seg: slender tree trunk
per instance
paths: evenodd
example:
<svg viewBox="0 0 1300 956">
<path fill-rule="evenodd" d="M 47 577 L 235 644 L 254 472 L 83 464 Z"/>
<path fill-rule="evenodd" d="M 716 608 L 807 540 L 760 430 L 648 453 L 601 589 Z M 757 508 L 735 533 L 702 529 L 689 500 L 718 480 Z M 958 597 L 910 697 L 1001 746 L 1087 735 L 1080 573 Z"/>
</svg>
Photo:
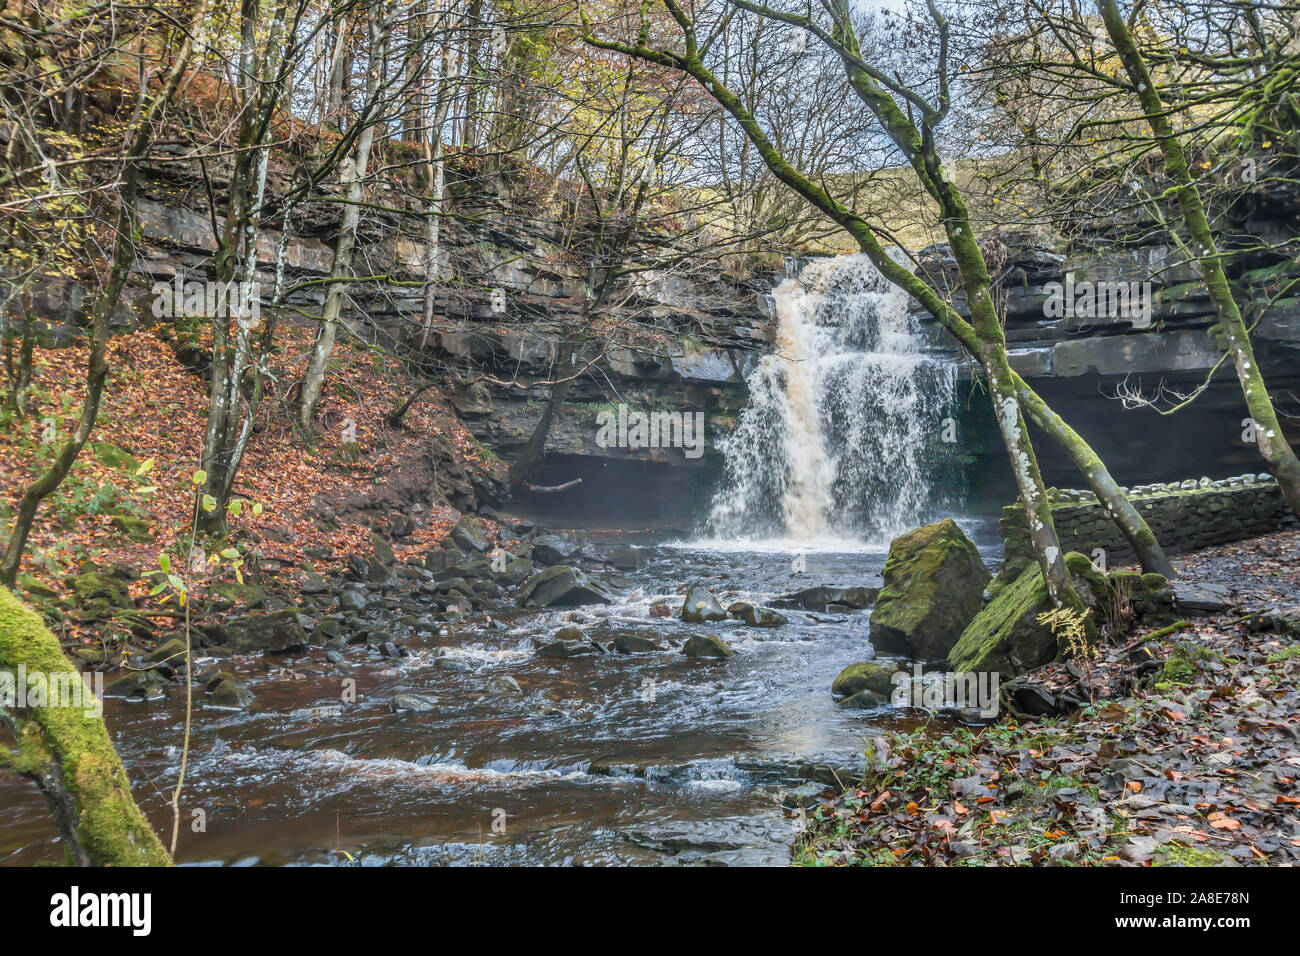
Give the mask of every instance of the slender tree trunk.
<svg viewBox="0 0 1300 956">
<path fill-rule="evenodd" d="M 1294 513 L 1300 514 L 1300 461 L 1287 441 L 1253 350 L 1251 339 L 1229 283 L 1215 237 L 1180 140 L 1169 119 L 1164 102 L 1135 43 L 1116 0 L 1098 0 L 1103 21 L 1131 81 L 1159 146 L 1191 239 L 1191 247 L 1199 258 L 1198 266 L 1208 294 L 1216 310 L 1227 349 L 1233 359 L 1260 452 Z"/>
<path fill-rule="evenodd" d="M 555 377 L 560 379 L 551 388 L 547 403 L 532 433 L 510 466 L 508 480 L 511 487 L 519 487 L 525 484 L 537 470 L 544 458 L 546 445 L 553 420 L 564 402 L 574 380 L 568 373 L 575 351 L 572 343 L 565 341 L 558 346 L 555 359 Z"/>
<path fill-rule="evenodd" d="M 382 21 L 381 3 L 375 0 L 368 9 L 370 44 L 370 61 L 367 77 L 367 114 L 363 120 L 366 124 L 358 136 L 355 152 L 344 166 L 342 178 L 345 183 L 344 211 L 333 262 L 323 314 L 303 381 L 299 412 L 299 424 L 305 434 L 310 434 L 336 335 L 348 278 L 352 272 L 352 260 L 360 214 L 360 207 L 374 134 L 374 112 L 380 92 L 380 77 L 384 61 L 386 28 Z"/>
</svg>

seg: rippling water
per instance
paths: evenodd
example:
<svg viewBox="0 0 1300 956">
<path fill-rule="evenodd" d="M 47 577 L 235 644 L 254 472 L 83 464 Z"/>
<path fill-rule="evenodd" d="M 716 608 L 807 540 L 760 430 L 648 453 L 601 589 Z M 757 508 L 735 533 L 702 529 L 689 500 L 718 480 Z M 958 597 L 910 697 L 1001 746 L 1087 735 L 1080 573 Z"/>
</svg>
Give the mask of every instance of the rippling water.
<svg viewBox="0 0 1300 956">
<path fill-rule="evenodd" d="M 758 599 L 819 584 L 878 585 L 882 551 L 805 551 L 805 574 L 792 572 L 792 554 L 773 543 L 768 550 L 723 550 L 702 545 L 651 546 L 648 567 L 625 577 L 618 602 L 608 607 L 524 614 L 403 643 L 413 655 L 393 663 L 361 644 L 348 649 L 346 671 L 329 663 L 319 649 L 294 659 L 250 658 L 235 665 L 256 689 L 259 709 L 249 715 L 200 709 L 196 717 L 179 859 L 189 863 L 341 863 L 382 864 L 785 863 L 795 830 L 780 806 L 781 794 L 798 783 L 788 768 L 812 757 L 840 766 L 854 761 L 870 728 L 891 722 L 890 714 L 838 710 L 828 693 L 832 679 L 846 664 L 871 657 L 867 610 L 841 616 L 784 610 L 791 623 L 779 628 L 751 628 L 737 622 L 691 626 L 675 620 L 685 585 L 699 580 L 723 600 Z M 157 827 L 170 827 L 167 795 L 178 771 L 184 701 L 178 691 L 164 702 L 133 704 L 108 700 L 106 716 L 141 803 Z M 738 652 L 725 662 L 691 662 L 674 647 L 643 655 L 603 654 L 557 661 L 535 657 L 531 640 L 572 622 L 598 634 L 601 623 L 673 641 L 702 631 L 717 633 Z M 0 862 L 28 863 L 60 858 L 44 803 L 29 783 L 0 781 Z M 436 713 L 395 715 L 387 707 L 394 694 L 409 692 L 436 696 L 445 708 Z M 498 674 L 516 678 L 523 696 L 492 696 L 484 685 Z M 356 680 L 357 701 L 341 704 L 344 677 Z M 651 619 L 650 606 L 664 600 L 675 617 Z M 192 832 L 194 808 L 206 814 L 206 832 Z"/>
</svg>

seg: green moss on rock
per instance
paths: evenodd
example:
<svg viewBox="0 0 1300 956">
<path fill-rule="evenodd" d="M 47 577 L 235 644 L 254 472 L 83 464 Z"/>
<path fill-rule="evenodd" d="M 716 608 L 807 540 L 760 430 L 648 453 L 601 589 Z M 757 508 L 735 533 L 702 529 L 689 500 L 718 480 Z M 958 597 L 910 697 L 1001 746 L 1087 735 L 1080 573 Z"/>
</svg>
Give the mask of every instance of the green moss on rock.
<svg viewBox="0 0 1300 956">
<path fill-rule="evenodd" d="M 837 698 L 852 696 L 863 690 L 868 690 L 887 698 L 893 689 L 893 675 L 898 669 L 898 662 L 867 661 L 849 665 L 836 677 L 832 685 L 832 695 Z"/>
<path fill-rule="evenodd" d="M 1039 567 L 1033 564 L 1027 567 L 1011 582 L 1001 589 L 968 626 L 947 657 L 952 670 L 964 672 L 997 671 L 1003 678 L 1009 678 L 1052 661 L 1058 654 L 1058 642 L 1050 629 L 1038 622 L 1037 617 L 1053 607 Z M 1064 560 L 1076 589 L 1085 605 L 1104 613 L 1112 597 L 1110 584 L 1085 555 L 1071 551 Z"/>
<path fill-rule="evenodd" d="M 907 532 L 892 542 L 883 574 L 884 582 L 870 619 L 871 639 L 875 648 L 923 659 L 944 658 L 983 604 L 983 592 L 991 577 L 974 544 L 951 518 Z"/>
</svg>

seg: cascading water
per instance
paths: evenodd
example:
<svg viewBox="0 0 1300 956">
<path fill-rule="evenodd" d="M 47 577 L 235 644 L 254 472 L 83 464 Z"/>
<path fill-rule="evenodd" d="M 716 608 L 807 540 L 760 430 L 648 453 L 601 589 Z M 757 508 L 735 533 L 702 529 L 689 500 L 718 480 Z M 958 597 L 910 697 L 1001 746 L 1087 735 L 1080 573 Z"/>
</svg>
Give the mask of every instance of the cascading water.
<svg viewBox="0 0 1300 956">
<path fill-rule="evenodd" d="M 933 351 L 907 309 L 907 296 L 884 278 L 865 255 L 817 259 L 783 281 L 773 292 L 777 324 L 774 349 L 748 377 L 749 401 L 734 432 L 722 444 L 726 470 L 724 485 L 713 501 L 708 523 L 710 537 L 735 541 L 782 540 L 795 547 L 844 538 L 875 545 L 925 521 L 941 506 L 950 503 L 954 490 L 941 460 L 944 419 L 952 411 L 956 366 Z"/>
</svg>

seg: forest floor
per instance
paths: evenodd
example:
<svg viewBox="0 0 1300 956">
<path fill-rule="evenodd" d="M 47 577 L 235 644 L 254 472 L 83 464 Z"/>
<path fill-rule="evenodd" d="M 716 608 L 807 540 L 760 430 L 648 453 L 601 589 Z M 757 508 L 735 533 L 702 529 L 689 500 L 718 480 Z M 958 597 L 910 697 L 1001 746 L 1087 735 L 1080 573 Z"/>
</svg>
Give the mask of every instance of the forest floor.
<svg viewBox="0 0 1300 956">
<path fill-rule="evenodd" d="M 1230 609 L 1220 616 L 1187 619 L 1181 627 L 1138 630 L 1121 646 L 1105 648 L 1088 667 L 1054 664 L 1033 673 L 1035 679 L 1054 685 L 1093 688 L 1093 702 L 1068 717 L 1020 723 L 1008 718 L 983 729 L 938 724 L 871 739 L 868 770 L 860 785 L 823 799 L 795 848 L 796 862 L 813 865 L 1283 865 L 1300 863 L 1300 532 L 1285 532 L 1191 554 L 1175 562 L 1186 581 L 1216 586 L 1230 593 Z"/>
<path fill-rule="evenodd" d="M 412 406 L 399 429 L 390 426 L 386 418 L 414 389 L 403 370 L 388 356 L 340 343 L 336 348 L 318 417 L 322 432 L 309 447 L 294 430 L 284 386 L 299 379 L 311 343 L 306 330 L 289 327 L 280 332 L 274 375 L 235 485 L 235 495 L 249 504 L 232 524 L 264 563 L 325 570 L 353 553 L 368 554 L 387 485 L 401 483 L 406 496 L 433 484 L 424 473 L 436 466 L 429 449 L 438 442 L 465 463 L 490 468 L 489 455 L 470 436 L 436 390 L 429 389 Z M 91 438 L 62 485 L 40 507 L 21 572 L 20 589 L 49 599 L 66 595 L 69 576 L 87 563 L 144 571 L 156 567 L 158 554 L 188 536 L 195 495 L 190 478 L 199 467 L 207 402 L 206 381 L 180 361 L 175 350 L 150 331 L 139 331 L 112 339 L 109 380 Z M 8 527 L 23 488 L 50 463 L 79 416 L 86 357 L 86 348 L 36 349 L 29 415 L 6 422 L 0 433 L 0 521 Z M 422 507 L 415 528 L 392 543 L 399 559 L 420 553 L 437 543 L 459 516 L 453 508 L 432 499 Z M 330 522 L 320 522 L 322 495 L 328 496 Z M 131 591 L 138 596 L 148 585 L 139 580 Z M 348 502 L 365 502 L 368 508 L 347 507 Z"/>
</svg>

